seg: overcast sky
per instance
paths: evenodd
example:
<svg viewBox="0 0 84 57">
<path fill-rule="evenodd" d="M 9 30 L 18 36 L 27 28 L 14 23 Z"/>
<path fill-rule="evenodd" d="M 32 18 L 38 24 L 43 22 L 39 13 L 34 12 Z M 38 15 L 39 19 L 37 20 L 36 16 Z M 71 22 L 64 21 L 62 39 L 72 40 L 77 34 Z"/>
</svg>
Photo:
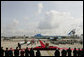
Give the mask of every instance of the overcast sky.
<svg viewBox="0 0 84 57">
<path fill-rule="evenodd" d="M 29 36 L 37 34 L 35 33 L 40 33 L 46 35 L 67 35 L 72 29 L 76 29 L 76 34 L 82 34 L 83 32 L 83 2 L 81 1 L 1 1 L 1 35 L 11 36 L 20 35 L 27 35 Z"/>
</svg>

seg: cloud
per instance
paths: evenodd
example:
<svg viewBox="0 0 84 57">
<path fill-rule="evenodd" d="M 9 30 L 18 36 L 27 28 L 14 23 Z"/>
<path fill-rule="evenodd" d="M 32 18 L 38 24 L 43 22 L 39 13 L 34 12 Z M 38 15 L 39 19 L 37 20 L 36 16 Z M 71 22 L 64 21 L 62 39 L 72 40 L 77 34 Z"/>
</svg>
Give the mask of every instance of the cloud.
<svg viewBox="0 0 84 57">
<path fill-rule="evenodd" d="M 15 19 L 13 19 L 10 23 L 5 26 L 2 26 L 1 30 L 3 34 L 8 35 L 9 36 L 14 34 L 12 33 L 16 33 L 19 23 L 19 20 Z"/>
<path fill-rule="evenodd" d="M 39 3 L 38 6 L 38 14 L 40 14 L 41 13 L 43 8 L 43 4 L 41 3 Z"/>
<path fill-rule="evenodd" d="M 15 19 L 13 19 L 13 21 L 9 23 L 6 27 L 8 30 L 13 30 L 17 28 L 19 24 L 19 20 Z"/>
<path fill-rule="evenodd" d="M 13 24 L 17 25 L 18 23 L 19 25 L 19 21 L 16 19 L 14 19 L 13 22 Z"/>
<path fill-rule="evenodd" d="M 45 17 L 43 21 L 40 21 L 38 27 L 40 30 L 44 30 L 45 32 L 45 30 L 52 31 L 52 33 L 55 33 L 60 35 L 67 34 L 69 32 L 71 31 L 69 30 L 75 29 L 79 29 L 77 27 L 81 26 L 80 29 L 80 30 L 84 30 L 82 29 L 83 19 L 84 18 L 79 18 L 77 19 L 70 15 L 72 14 L 69 12 L 62 12 L 54 10 L 50 10 L 52 11 L 49 11 L 45 13 Z M 59 33 L 59 31 L 60 31 L 60 32 Z M 49 32 L 48 31 L 48 33 L 49 33 Z M 51 32 L 50 31 L 50 33 L 51 33 Z"/>
<path fill-rule="evenodd" d="M 27 21 L 24 21 L 24 24 L 22 23 L 23 21 L 21 23 L 19 20 L 15 19 L 12 19 L 14 20 L 5 26 L 3 26 L 2 25 L 1 30 L 2 35 L 5 34 L 9 36 L 10 35 L 29 35 L 29 36 L 37 34 L 35 33 L 40 33 L 44 35 L 67 35 L 72 29 L 76 29 L 76 34 L 80 34 L 83 33 L 83 16 L 82 16 L 79 18 L 74 18 L 73 15 L 72 17 L 70 12 L 62 12 L 54 10 L 49 10 L 51 11 L 47 11 L 45 14 L 45 16 L 42 16 L 45 18 L 36 22 L 33 20 L 29 22 L 28 22 L 30 19 L 27 18 L 29 17 L 25 17 L 24 19 L 25 20 L 29 20 L 26 22 Z M 25 28 L 22 28 L 23 27 Z"/>
<path fill-rule="evenodd" d="M 71 19 L 73 18 L 69 16 L 70 14 L 71 13 L 61 12 L 53 10 L 50 11 L 46 12 L 45 17 L 45 19 L 39 23 L 39 29 L 49 29 L 58 28 L 59 27 L 61 22 L 66 20 L 68 19 L 66 18 Z"/>
<path fill-rule="evenodd" d="M 26 20 L 26 21 L 30 19 L 27 15 L 26 17 L 25 15 L 24 20 Z"/>
</svg>

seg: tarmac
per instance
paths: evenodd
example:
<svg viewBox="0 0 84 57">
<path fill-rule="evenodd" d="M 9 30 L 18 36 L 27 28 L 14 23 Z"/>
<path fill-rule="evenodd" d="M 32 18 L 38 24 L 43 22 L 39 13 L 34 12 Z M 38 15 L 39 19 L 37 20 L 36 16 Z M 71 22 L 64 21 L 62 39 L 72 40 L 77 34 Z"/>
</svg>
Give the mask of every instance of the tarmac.
<svg viewBox="0 0 84 57">
<path fill-rule="evenodd" d="M 16 48 L 18 43 L 22 41 L 24 41 L 24 39 L 19 39 L 7 40 L 3 41 L 3 39 L 1 39 L 1 46 L 5 49 L 7 47 L 10 49 L 11 48 L 15 49 Z M 44 44 L 47 43 L 49 43 L 49 46 L 56 46 L 62 48 L 70 48 L 68 47 L 75 48 L 83 48 L 83 45 L 79 44 L 73 44 L 75 45 L 67 44 L 63 44 L 65 45 L 61 44 L 57 45 L 50 43 L 50 41 L 46 39 L 40 39 Z M 54 56 L 54 54 L 55 50 L 41 50 L 40 53 L 41 51 L 41 56 Z M 21 46 L 22 48 L 23 49 L 27 47 L 29 48 L 33 48 L 39 46 L 41 46 L 40 42 L 37 43 L 38 39 L 35 39 L 36 42 L 32 45 L 32 44 L 29 45 L 25 44 Z M 33 39 L 28 39 L 26 40 L 31 41 Z M 34 52 L 36 55 L 36 50 Z M 45 41 L 45 42 L 44 43 L 44 41 Z"/>
</svg>

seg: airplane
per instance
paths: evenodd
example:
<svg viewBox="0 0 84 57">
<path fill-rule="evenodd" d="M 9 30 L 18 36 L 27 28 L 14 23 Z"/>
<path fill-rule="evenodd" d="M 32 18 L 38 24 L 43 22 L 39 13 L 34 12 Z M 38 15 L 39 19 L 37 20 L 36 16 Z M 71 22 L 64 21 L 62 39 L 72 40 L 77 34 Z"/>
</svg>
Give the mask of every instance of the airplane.
<svg viewBox="0 0 84 57">
<path fill-rule="evenodd" d="M 36 34 L 34 37 L 34 38 L 43 39 L 55 40 L 59 40 L 64 38 L 68 38 L 75 35 L 75 30 L 77 29 L 72 29 L 69 33 L 68 32 L 66 36 L 45 36 L 40 34 Z"/>
<path fill-rule="evenodd" d="M 75 34 L 75 30 L 77 29 L 75 29 L 71 30 L 68 34 L 69 35 L 74 35 Z"/>
</svg>

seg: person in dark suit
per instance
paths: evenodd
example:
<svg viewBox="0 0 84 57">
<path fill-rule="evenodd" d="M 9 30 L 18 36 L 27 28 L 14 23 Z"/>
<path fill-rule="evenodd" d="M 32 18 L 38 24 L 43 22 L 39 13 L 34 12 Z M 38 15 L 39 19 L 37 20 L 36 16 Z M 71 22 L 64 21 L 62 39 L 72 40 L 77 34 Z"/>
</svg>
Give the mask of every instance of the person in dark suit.
<svg viewBox="0 0 84 57">
<path fill-rule="evenodd" d="M 13 56 L 13 52 L 11 47 L 9 51 L 9 56 Z"/>
<path fill-rule="evenodd" d="M 14 51 L 14 56 L 19 56 L 19 50 L 17 46 L 16 49 Z"/>
<path fill-rule="evenodd" d="M 19 49 L 21 49 L 21 44 L 19 42 L 18 45 Z"/>
<path fill-rule="evenodd" d="M 77 51 L 75 47 L 73 51 L 73 56 L 77 56 Z"/>
<path fill-rule="evenodd" d="M 64 48 L 61 52 L 62 54 L 62 56 L 66 56 L 67 52 Z"/>
<path fill-rule="evenodd" d="M 40 50 L 38 49 L 36 53 L 36 56 L 41 56 Z"/>
<path fill-rule="evenodd" d="M 25 50 L 25 56 L 29 56 L 30 55 L 30 51 L 28 50 L 28 46 Z"/>
<path fill-rule="evenodd" d="M 30 56 L 34 56 L 34 51 L 31 47 L 30 52 Z"/>
<path fill-rule="evenodd" d="M 4 50 L 2 46 L 1 49 L 1 56 L 4 56 Z"/>
<path fill-rule="evenodd" d="M 67 48 L 67 52 L 68 56 L 71 56 L 72 51 L 70 47 L 68 50 Z"/>
<path fill-rule="evenodd" d="M 56 49 L 54 55 L 56 56 L 60 56 L 60 52 L 59 49 Z"/>
<path fill-rule="evenodd" d="M 5 51 L 5 56 L 9 56 L 9 51 L 7 47 Z"/>
</svg>

